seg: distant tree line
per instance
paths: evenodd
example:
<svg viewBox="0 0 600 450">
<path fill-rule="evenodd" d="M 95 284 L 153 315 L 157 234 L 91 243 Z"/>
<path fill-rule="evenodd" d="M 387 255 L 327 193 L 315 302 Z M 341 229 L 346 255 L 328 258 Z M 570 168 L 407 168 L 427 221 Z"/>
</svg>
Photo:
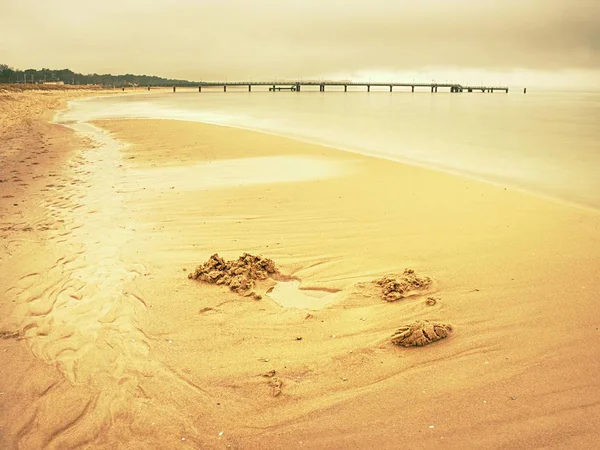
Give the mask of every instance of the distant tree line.
<svg viewBox="0 0 600 450">
<path fill-rule="evenodd" d="M 44 68 L 40 70 L 33 69 L 21 70 L 15 69 L 5 64 L 0 64 L 0 83 L 29 83 L 33 84 L 38 83 L 51 82 L 78 85 L 98 85 L 106 87 L 153 86 L 194 86 L 198 84 L 190 81 L 163 78 L 155 76 L 126 74 L 122 75 L 100 74 L 85 74 L 76 73 L 68 69 L 56 70 L 52 70 Z"/>
</svg>

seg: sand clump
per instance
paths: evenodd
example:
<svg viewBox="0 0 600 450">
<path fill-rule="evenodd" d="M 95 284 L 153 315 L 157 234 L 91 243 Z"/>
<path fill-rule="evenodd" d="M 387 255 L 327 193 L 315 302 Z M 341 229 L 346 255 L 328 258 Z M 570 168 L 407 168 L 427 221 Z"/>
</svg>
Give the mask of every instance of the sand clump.
<svg viewBox="0 0 600 450">
<path fill-rule="evenodd" d="M 413 269 L 405 269 L 401 276 L 386 276 L 374 282 L 382 288 L 381 295 L 384 300 L 391 302 L 399 300 L 418 291 L 422 291 L 425 290 L 431 286 L 432 282 L 431 278 L 427 277 L 423 277 L 416 275 Z"/>
<path fill-rule="evenodd" d="M 446 338 L 452 330 L 452 326 L 445 324 L 436 322 L 432 322 L 425 320 L 421 320 L 408 325 L 404 325 L 397 330 L 392 337 L 391 342 L 396 345 L 405 347 L 416 346 L 422 346 L 427 345 L 439 340 Z"/>
<path fill-rule="evenodd" d="M 257 281 L 262 281 L 271 278 L 277 277 L 280 273 L 274 262 L 270 259 L 255 255 L 245 253 L 236 260 L 232 261 L 226 261 L 216 253 L 211 256 L 207 262 L 197 267 L 193 273 L 188 274 L 188 278 L 212 284 L 229 286 L 230 290 L 244 296 L 250 296 L 258 300 L 262 297 L 253 291 Z"/>
</svg>

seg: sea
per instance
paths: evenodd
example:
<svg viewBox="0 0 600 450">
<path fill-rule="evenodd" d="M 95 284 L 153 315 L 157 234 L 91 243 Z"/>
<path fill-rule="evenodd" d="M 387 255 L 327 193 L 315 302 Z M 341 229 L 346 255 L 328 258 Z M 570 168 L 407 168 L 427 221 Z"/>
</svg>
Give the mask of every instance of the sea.
<svg viewBox="0 0 600 450">
<path fill-rule="evenodd" d="M 105 96 L 69 102 L 69 109 L 60 113 L 55 120 L 62 123 L 85 122 L 93 120 L 151 118 L 200 122 L 241 128 L 288 137 L 403 163 L 427 167 L 521 190 L 578 206 L 600 211 L 600 92 L 539 92 L 479 93 L 421 92 L 378 90 L 345 92 L 333 89 L 329 91 L 273 92 L 229 87 L 226 93 L 221 89 L 204 90 L 178 88 L 176 92 L 147 92 L 130 95 Z"/>
</svg>

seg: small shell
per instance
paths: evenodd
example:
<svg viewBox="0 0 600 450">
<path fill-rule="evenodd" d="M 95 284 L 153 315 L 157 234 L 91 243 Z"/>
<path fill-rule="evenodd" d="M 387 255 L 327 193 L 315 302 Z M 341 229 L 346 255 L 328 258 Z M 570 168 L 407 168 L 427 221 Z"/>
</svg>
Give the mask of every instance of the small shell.
<svg viewBox="0 0 600 450">
<path fill-rule="evenodd" d="M 396 345 L 408 347 L 411 346 L 423 346 L 448 337 L 449 333 L 453 328 L 449 325 L 435 322 L 425 321 L 418 321 L 411 324 L 400 327 L 392 337 L 391 342 Z"/>
</svg>

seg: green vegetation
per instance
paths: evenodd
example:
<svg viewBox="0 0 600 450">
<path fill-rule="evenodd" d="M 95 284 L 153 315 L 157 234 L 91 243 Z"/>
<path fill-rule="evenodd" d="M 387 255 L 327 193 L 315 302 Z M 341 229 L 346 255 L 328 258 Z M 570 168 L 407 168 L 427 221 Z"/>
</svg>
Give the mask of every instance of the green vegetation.
<svg viewBox="0 0 600 450">
<path fill-rule="evenodd" d="M 0 64 L 0 83 L 29 83 L 60 82 L 71 85 L 98 85 L 108 87 L 145 86 L 195 86 L 199 83 L 185 80 L 168 79 L 154 76 L 126 74 L 122 75 L 100 74 L 85 74 L 76 73 L 68 69 L 57 70 L 43 69 L 39 70 L 33 69 L 21 70 L 15 69 L 5 64 Z"/>
</svg>

